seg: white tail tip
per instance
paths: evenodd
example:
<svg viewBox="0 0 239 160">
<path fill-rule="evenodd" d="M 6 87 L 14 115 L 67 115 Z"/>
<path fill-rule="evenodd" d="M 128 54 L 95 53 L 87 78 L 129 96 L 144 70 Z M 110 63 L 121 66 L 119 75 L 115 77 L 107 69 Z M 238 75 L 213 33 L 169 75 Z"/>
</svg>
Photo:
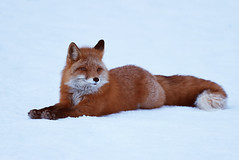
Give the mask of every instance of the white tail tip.
<svg viewBox="0 0 239 160">
<path fill-rule="evenodd" d="M 198 96 L 195 102 L 195 105 L 200 109 L 209 111 L 219 109 L 224 109 L 226 105 L 226 97 L 222 96 L 224 95 L 212 93 L 209 91 L 206 90 L 204 91 L 200 94 Z"/>
</svg>

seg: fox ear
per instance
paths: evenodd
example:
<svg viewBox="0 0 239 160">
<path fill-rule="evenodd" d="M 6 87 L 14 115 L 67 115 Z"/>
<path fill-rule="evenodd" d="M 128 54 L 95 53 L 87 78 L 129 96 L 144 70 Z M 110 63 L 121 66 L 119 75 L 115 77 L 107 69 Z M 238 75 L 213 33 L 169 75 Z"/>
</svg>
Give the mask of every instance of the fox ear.
<svg viewBox="0 0 239 160">
<path fill-rule="evenodd" d="M 80 50 L 74 42 L 71 42 L 68 49 L 68 54 L 67 58 L 73 61 L 77 61 L 79 58 L 79 56 Z"/>
<path fill-rule="evenodd" d="M 103 39 L 99 40 L 98 43 L 93 47 L 96 49 L 100 51 L 103 51 L 104 49 L 104 43 L 105 43 Z"/>
</svg>

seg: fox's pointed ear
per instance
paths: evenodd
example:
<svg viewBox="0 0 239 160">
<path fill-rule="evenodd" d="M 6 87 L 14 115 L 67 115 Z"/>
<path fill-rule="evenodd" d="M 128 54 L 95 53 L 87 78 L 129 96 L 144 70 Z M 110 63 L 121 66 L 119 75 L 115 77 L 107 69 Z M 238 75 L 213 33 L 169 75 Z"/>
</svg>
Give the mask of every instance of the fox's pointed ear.
<svg viewBox="0 0 239 160">
<path fill-rule="evenodd" d="M 77 61 L 79 58 L 80 50 L 74 42 L 71 42 L 69 46 L 68 51 L 67 59 L 71 60 L 72 61 Z"/>
<path fill-rule="evenodd" d="M 104 51 L 104 43 L 105 43 L 103 39 L 99 40 L 98 43 L 93 47 L 96 49 L 100 51 Z"/>
</svg>

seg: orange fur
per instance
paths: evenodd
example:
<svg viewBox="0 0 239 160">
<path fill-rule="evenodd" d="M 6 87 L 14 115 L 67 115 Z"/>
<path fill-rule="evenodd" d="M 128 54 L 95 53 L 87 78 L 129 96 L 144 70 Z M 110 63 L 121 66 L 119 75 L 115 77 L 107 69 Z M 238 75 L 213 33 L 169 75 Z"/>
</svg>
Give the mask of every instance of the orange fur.
<svg viewBox="0 0 239 160">
<path fill-rule="evenodd" d="M 170 76 L 166 76 L 156 75 L 156 77 L 158 81 L 164 89 L 165 91 L 166 96 L 166 100 L 164 105 L 169 105 L 190 106 L 195 106 L 195 102 L 198 95 L 202 93 L 204 90 L 208 90 L 213 93 L 222 95 L 227 98 L 227 95 L 223 89 L 217 84 L 213 82 L 207 80 L 201 79 L 191 76 L 182 76 L 178 75 Z"/>
<path fill-rule="evenodd" d="M 94 48 L 79 48 L 73 43 L 70 44 L 67 57 L 66 65 L 62 72 L 62 77 L 60 89 L 60 102 L 55 105 L 38 110 L 34 109 L 28 113 L 31 118 L 35 119 L 39 118 L 54 119 L 69 117 L 77 117 L 85 115 L 90 116 L 100 116 L 127 110 L 134 110 L 139 108 L 146 109 L 150 109 L 159 107 L 163 105 L 195 106 L 197 99 L 199 99 L 197 103 L 202 106 L 204 103 L 210 107 L 214 107 L 222 100 L 220 99 L 214 103 L 212 103 L 217 97 L 213 99 L 213 95 L 220 95 L 224 100 L 227 96 L 226 93 L 220 86 L 213 82 L 190 76 L 168 76 L 153 75 L 141 68 L 131 65 L 116 68 L 109 71 L 107 69 L 102 61 L 104 50 L 104 41 L 100 40 Z M 207 91 L 203 95 L 203 91 Z"/>
</svg>

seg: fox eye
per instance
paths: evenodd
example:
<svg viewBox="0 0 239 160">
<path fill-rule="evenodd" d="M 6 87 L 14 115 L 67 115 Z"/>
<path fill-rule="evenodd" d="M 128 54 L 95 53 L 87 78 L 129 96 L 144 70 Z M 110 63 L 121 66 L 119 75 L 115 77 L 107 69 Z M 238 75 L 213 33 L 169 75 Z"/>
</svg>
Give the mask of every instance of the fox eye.
<svg viewBox="0 0 239 160">
<path fill-rule="evenodd" d="M 97 72 L 99 72 L 103 70 L 103 69 L 99 67 L 97 70 Z"/>
<path fill-rule="evenodd" d="M 82 71 L 86 71 L 87 70 L 86 67 L 80 67 L 79 69 Z"/>
</svg>

